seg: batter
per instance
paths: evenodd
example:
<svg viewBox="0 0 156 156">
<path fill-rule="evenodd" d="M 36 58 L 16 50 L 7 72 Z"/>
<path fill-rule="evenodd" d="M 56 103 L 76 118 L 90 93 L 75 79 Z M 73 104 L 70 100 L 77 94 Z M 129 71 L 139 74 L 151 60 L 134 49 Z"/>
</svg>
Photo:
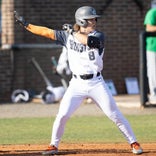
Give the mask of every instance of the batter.
<svg viewBox="0 0 156 156">
<path fill-rule="evenodd" d="M 125 137 L 131 146 L 133 153 L 138 154 L 142 154 L 142 149 L 139 144 L 136 140 L 135 136 L 128 122 L 119 110 L 114 100 L 112 95 L 105 82 L 101 74 L 103 67 L 104 43 L 104 34 L 101 32 L 96 30 L 97 18 L 101 17 L 96 14 L 96 10 L 90 6 L 84 6 L 77 9 L 75 15 L 76 24 L 74 26 L 74 31 L 67 27 L 66 31 L 60 30 L 55 30 L 44 27 L 33 25 L 28 23 L 15 12 L 15 17 L 17 21 L 21 24 L 29 31 L 35 34 L 39 35 L 55 40 L 59 41 L 60 44 L 64 45 L 67 49 L 69 65 L 73 76 L 70 82 L 69 86 L 64 95 L 60 104 L 60 107 L 53 126 L 52 133 L 51 141 L 48 149 L 43 152 L 44 155 L 55 154 L 58 152 L 58 147 L 62 137 L 66 123 L 71 116 L 76 110 L 80 105 L 85 98 L 91 98 L 95 103 L 106 115 L 109 119 L 113 121 Z"/>
</svg>

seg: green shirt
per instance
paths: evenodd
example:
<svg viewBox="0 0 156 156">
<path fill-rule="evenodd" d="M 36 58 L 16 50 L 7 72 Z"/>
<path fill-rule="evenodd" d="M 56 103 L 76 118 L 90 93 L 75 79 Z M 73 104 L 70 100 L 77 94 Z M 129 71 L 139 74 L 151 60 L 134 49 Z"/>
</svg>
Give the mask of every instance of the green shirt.
<svg viewBox="0 0 156 156">
<path fill-rule="evenodd" d="M 150 9 L 147 13 L 145 17 L 144 24 L 145 26 L 146 24 L 155 25 L 156 27 L 156 8 L 152 9 Z M 151 51 L 152 51 L 156 52 L 156 37 L 148 37 L 146 40 L 146 50 Z"/>
</svg>

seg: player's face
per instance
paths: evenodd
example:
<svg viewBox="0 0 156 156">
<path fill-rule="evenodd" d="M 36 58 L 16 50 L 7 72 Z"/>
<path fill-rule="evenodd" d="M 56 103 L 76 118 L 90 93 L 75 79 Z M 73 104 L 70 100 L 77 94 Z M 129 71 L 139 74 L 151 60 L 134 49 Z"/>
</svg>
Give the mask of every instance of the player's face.
<svg viewBox="0 0 156 156">
<path fill-rule="evenodd" d="M 96 29 L 96 27 L 97 19 L 95 18 L 91 19 L 87 19 L 87 26 L 85 27 L 81 27 L 81 32 L 86 33 L 84 34 L 88 34 Z"/>
<path fill-rule="evenodd" d="M 87 22 L 88 23 L 87 27 L 90 27 L 94 29 L 96 28 L 97 19 L 95 18 L 91 19 L 88 19 Z"/>
</svg>

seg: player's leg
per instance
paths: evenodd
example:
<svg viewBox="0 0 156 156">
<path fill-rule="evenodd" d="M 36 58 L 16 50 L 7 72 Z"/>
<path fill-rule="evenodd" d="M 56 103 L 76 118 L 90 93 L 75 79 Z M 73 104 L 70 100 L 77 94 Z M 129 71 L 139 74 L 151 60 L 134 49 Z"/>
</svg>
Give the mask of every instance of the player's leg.
<svg viewBox="0 0 156 156">
<path fill-rule="evenodd" d="M 52 131 L 51 144 L 56 146 L 57 147 L 58 147 L 60 140 L 64 132 L 64 128 L 67 121 L 74 112 L 79 106 L 82 102 L 85 97 L 82 96 L 80 92 L 77 92 L 77 90 L 73 88 L 75 87 L 69 86 L 69 87 L 66 92 L 60 104 L 59 112 L 58 113 L 54 122 L 53 128 Z"/>
<path fill-rule="evenodd" d="M 149 85 L 150 93 L 150 102 L 156 102 L 156 53 L 154 52 L 152 52 L 148 51 L 147 54 L 147 72 Z"/>
<path fill-rule="evenodd" d="M 108 117 L 108 118 L 112 120 L 120 130 L 127 140 L 131 146 L 133 154 L 141 154 L 143 151 L 139 144 L 136 140 L 135 136 L 129 123 L 125 117 L 122 114 L 117 107 L 112 95 L 110 91 L 104 82 L 103 83 L 102 85 L 98 85 L 93 89 L 92 89 L 90 93 L 91 97 L 95 100 L 96 103 L 103 111 Z M 97 94 L 98 92 L 98 96 Z"/>
<path fill-rule="evenodd" d="M 109 119 L 111 119 L 117 126 L 124 135 L 130 144 L 136 141 L 135 135 L 134 134 L 131 128 L 129 123 L 128 122 L 119 110 L 118 107 L 117 107 L 112 95 L 111 94 L 108 88 L 104 82 L 102 85 L 97 85 L 97 87 L 93 89 L 92 90 L 90 93 L 91 97 L 95 100 L 95 103 L 99 106 Z"/>
<path fill-rule="evenodd" d="M 74 112 L 79 106 L 81 103 L 83 99 L 83 95 L 82 97 L 80 93 L 79 95 L 74 88 L 70 85 L 67 90 L 63 97 L 61 102 L 60 104 L 59 111 L 54 122 L 52 130 L 52 133 L 50 145 L 48 147 L 42 154 L 44 155 L 57 154 L 58 150 L 58 147 L 62 136 L 64 132 L 65 125 L 67 121 Z"/>
</svg>

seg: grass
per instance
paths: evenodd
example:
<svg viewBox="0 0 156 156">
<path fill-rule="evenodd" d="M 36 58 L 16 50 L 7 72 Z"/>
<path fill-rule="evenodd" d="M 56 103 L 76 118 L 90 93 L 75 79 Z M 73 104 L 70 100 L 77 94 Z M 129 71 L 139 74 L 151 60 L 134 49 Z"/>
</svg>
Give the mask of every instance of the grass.
<svg viewBox="0 0 156 156">
<path fill-rule="evenodd" d="M 0 119 L 0 144 L 49 144 L 51 137 L 51 130 L 54 118 L 10 118 L 8 119 Z M 124 138 L 118 129 L 110 120 L 105 117 L 100 117 L 85 116 L 81 117 L 72 117 L 67 123 L 66 127 L 65 132 L 62 139 L 63 142 L 75 142 L 73 143 L 81 142 L 85 143 L 86 142 L 108 143 L 115 142 L 125 142 Z M 156 142 L 156 132 L 155 134 L 156 126 L 155 122 L 156 120 L 156 115 L 143 115 L 139 116 L 126 116 L 130 123 L 140 143 L 141 142 Z"/>
</svg>

